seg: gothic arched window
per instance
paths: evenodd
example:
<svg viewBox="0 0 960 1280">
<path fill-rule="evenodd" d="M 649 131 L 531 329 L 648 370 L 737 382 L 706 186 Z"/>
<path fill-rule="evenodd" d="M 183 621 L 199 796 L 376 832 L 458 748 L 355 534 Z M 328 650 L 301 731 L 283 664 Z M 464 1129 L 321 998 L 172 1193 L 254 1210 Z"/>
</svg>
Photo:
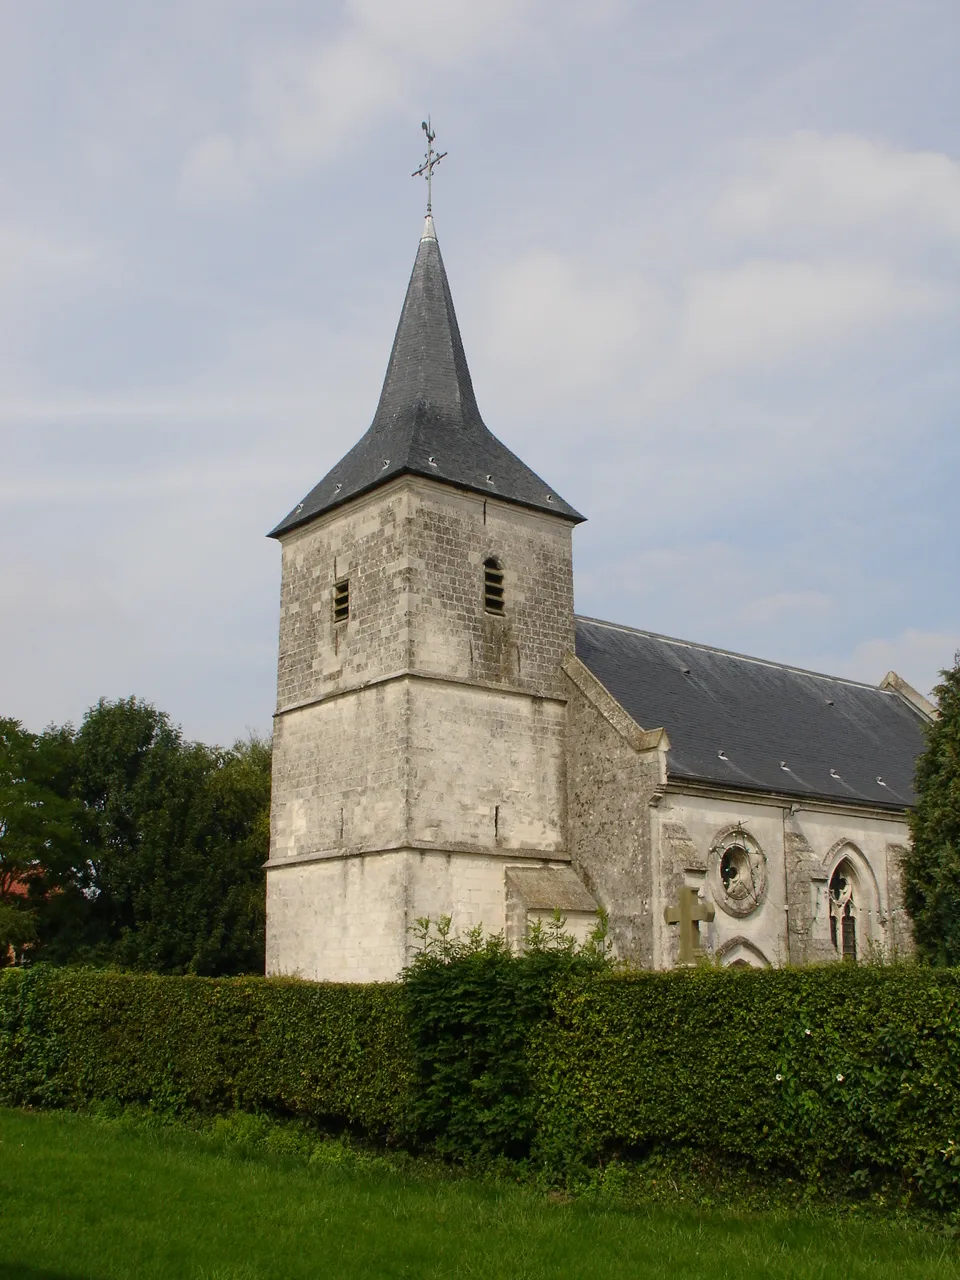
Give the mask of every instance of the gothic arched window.
<svg viewBox="0 0 960 1280">
<path fill-rule="evenodd" d="M 856 875 L 850 862 L 845 859 L 838 864 L 831 878 L 829 889 L 830 931 L 832 944 L 844 960 L 857 961 L 857 920 L 860 903 Z"/>
</svg>

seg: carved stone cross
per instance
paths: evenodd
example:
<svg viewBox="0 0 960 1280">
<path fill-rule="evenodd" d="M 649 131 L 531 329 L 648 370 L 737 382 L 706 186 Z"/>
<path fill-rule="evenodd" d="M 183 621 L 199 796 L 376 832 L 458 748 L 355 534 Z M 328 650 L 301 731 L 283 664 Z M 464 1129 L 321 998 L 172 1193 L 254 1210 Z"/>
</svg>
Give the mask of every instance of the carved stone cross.
<svg viewBox="0 0 960 1280">
<path fill-rule="evenodd" d="M 712 922 L 716 911 L 711 903 L 704 903 L 700 901 L 697 889 L 688 886 L 684 886 L 679 889 L 677 905 L 664 907 L 664 919 L 667 924 L 680 924 L 679 943 L 679 961 L 683 964 L 693 964 L 701 953 L 700 945 L 699 926 L 700 922 Z"/>
</svg>

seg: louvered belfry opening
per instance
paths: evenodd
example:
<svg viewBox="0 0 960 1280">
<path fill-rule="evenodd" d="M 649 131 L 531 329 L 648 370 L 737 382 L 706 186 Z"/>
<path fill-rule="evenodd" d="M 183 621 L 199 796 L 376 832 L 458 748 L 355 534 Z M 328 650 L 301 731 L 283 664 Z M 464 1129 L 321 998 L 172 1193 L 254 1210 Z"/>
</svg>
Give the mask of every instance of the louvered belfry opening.
<svg viewBox="0 0 960 1280">
<path fill-rule="evenodd" d="M 333 617 L 335 623 L 344 622 L 349 618 L 350 603 L 349 598 L 349 579 L 343 579 L 335 584 L 333 598 Z"/>
<path fill-rule="evenodd" d="M 491 558 L 484 561 L 484 607 L 487 612 L 500 615 L 504 614 L 504 577 L 502 568 L 496 559 Z"/>
</svg>

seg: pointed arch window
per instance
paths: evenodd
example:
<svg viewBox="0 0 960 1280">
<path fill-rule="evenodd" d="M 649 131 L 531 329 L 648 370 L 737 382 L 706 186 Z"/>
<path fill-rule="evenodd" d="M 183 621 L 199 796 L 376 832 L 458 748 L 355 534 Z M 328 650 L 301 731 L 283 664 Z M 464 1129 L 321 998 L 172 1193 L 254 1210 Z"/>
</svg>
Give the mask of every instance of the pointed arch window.
<svg viewBox="0 0 960 1280">
<path fill-rule="evenodd" d="M 504 575 L 500 562 L 492 557 L 485 560 L 484 565 L 484 607 L 487 612 L 498 615 L 503 615 L 505 610 Z"/>
<path fill-rule="evenodd" d="M 857 961 L 857 928 L 859 897 L 856 875 L 850 862 L 845 859 L 839 863 L 831 878 L 829 892 L 830 926 L 831 942 L 842 959 L 853 962 Z"/>
</svg>

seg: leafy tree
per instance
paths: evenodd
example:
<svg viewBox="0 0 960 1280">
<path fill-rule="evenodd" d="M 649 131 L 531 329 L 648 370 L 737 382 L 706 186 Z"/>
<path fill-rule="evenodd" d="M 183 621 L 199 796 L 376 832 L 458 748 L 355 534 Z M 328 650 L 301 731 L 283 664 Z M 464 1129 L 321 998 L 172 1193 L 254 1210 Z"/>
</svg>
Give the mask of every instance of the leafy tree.
<svg viewBox="0 0 960 1280">
<path fill-rule="evenodd" d="M 28 732 L 16 720 L 0 717 L 0 903 L 8 904 L 26 891 L 36 900 L 43 897 L 72 863 L 79 848 L 83 809 L 71 796 L 71 731 L 52 729 L 38 736 Z"/>
<path fill-rule="evenodd" d="M 263 971 L 263 863 L 267 855 L 270 788 L 270 746 L 255 739 L 225 751 L 186 741 L 167 716 L 145 701 L 131 698 L 112 702 L 101 700 L 87 715 L 73 738 L 73 793 L 83 807 L 82 847 L 41 919 L 42 955 L 50 961 L 108 963 L 152 971 L 215 974 Z"/>
<path fill-rule="evenodd" d="M 22 956 L 23 948 L 36 938 L 36 920 L 35 913 L 23 907 L 0 901 L 0 968 L 11 960 L 17 960 Z"/>
<path fill-rule="evenodd" d="M 906 906 L 912 918 L 918 953 L 923 960 L 936 965 L 960 965 L 960 653 L 956 654 L 954 668 L 940 672 L 944 680 L 934 689 L 939 703 L 939 718 L 929 727 L 926 751 L 919 758 L 916 775 L 917 804 L 910 817 L 912 848 L 904 863 Z"/>
<path fill-rule="evenodd" d="M 513 953 L 501 933 L 485 936 L 480 926 L 459 937 L 452 932 L 451 917 L 418 919 L 413 934 L 420 948 L 404 974 L 404 996 L 419 1081 L 411 1118 L 420 1138 L 430 1141 L 445 1155 L 488 1159 L 505 1153 L 518 1159 L 527 1156 L 536 1131 L 536 1110 L 529 1078 L 529 1047 L 549 1015 L 558 983 L 614 970 L 604 913 L 586 944 L 566 932 L 564 917 L 556 911 L 551 923 L 536 922 L 528 932 L 522 954 Z"/>
</svg>

